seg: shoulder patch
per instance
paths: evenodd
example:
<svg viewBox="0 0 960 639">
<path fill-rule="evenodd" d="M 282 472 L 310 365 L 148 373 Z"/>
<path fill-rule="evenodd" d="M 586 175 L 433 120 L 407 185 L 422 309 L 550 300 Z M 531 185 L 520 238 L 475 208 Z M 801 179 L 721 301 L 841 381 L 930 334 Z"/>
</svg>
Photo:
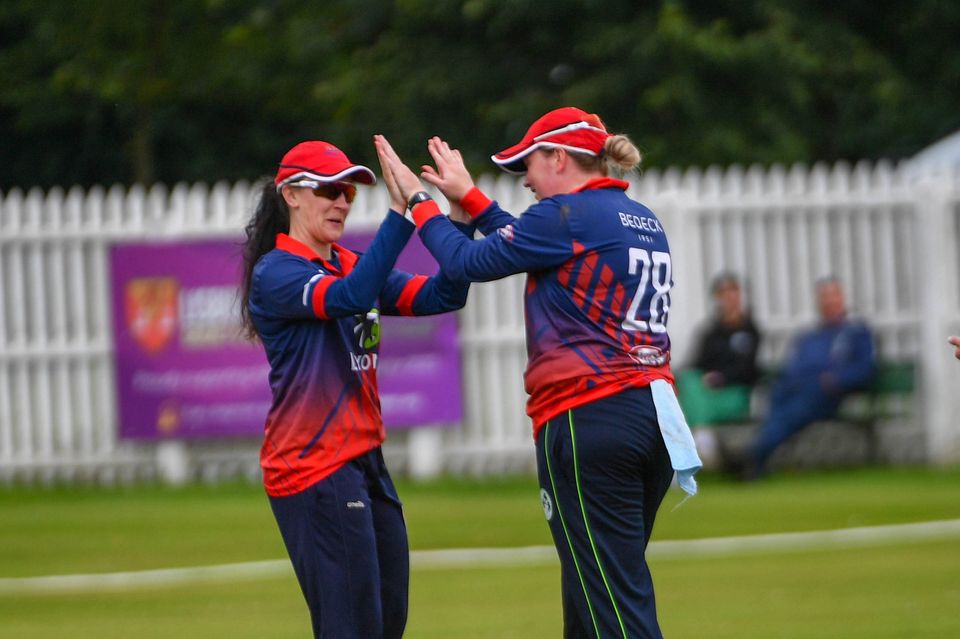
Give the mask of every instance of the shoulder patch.
<svg viewBox="0 0 960 639">
<path fill-rule="evenodd" d="M 310 278 L 303 288 L 302 301 L 303 306 L 308 307 L 312 305 L 310 299 L 309 292 L 311 285 L 327 274 L 321 268 L 317 274 Z"/>
</svg>

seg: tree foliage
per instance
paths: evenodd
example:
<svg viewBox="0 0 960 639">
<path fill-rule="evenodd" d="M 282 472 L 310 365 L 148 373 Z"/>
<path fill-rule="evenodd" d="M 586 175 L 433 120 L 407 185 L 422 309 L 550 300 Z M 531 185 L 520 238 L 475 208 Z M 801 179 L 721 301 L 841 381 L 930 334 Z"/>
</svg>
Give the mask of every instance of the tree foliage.
<svg viewBox="0 0 960 639">
<path fill-rule="evenodd" d="M 647 166 L 790 162 L 906 156 L 960 126 L 960 50 L 955 45 L 960 28 L 960 4 L 947 0 L 834 1 L 744 0 L 667 0 L 645 3 L 614 0 L 328 0 L 321 4 L 274 0 L 104 0 L 87 2 L 7 0 L 0 10 L 0 187 L 254 178 L 271 172 L 283 150 L 305 138 L 329 139 L 360 161 L 375 162 L 370 135 L 383 131 L 412 162 L 426 161 L 425 138 L 437 133 L 461 148 L 474 168 L 490 171 L 488 155 L 515 141 L 535 117 L 556 106 L 573 104 L 601 114 L 611 129 L 630 134 L 645 152 Z"/>
</svg>

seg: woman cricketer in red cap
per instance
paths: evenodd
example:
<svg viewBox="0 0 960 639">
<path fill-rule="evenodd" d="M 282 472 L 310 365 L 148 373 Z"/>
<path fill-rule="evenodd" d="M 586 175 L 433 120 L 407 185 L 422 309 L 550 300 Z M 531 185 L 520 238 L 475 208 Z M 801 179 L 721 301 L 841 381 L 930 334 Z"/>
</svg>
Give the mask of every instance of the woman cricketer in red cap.
<svg viewBox="0 0 960 639">
<path fill-rule="evenodd" d="M 494 163 L 520 176 L 539 201 L 515 218 L 477 189 L 458 152 L 436 136 L 427 143 L 437 167 L 424 166 L 421 176 L 472 215 L 485 239 L 473 241 L 457 231 L 424 192 L 417 176 L 403 164 L 383 136 L 374 136 L 385 174 L 392 173 L 409 203 L 422 240 L 450 277 L 475 281 L 492 280 L 526 272 L 525 307 L 528 360 L 525 382 L 534 429 L 541 500 L 561 562 L 565 637 L 661 637 L 656 612 L 653 584 L 644 555 L 658 509 L 675 473 L 682 489 L 694 495 L 700 461 L 673 390 L 667 322 L 672 282 L 671 257 L 665 232 L 653 211 L 626 196 L 627 182 L 617 178 L 640 163 L 640 153 L 626 136 L 610 134 L 599 116 L 568 106 L 542 115 L 517 144 L 493 156 Z"/>
<path fill-rule="evenodd" d="M 379 315 L 425 315 L 460 309 L 466 301 L 468 285 L 440 274 L 430 278 L 394 270 L 393 265 L 415 227 L 404 215 L 406 204 L 394 182 L 386 180 L 392 205 L 367 251 L 359 255 L 338 244 L 359 184 L 373 185 L 375 178 L 369 168 L 352 163 L 340 149 L 324 141 L 307 141 L 293 147 L 282 159 L 274 179 L 264 185 L 255 211 L 246 228 L 242 312 L 245 329 L 262 342 L 269 362 L 273 401 L 266 420 L 261 459 L 265 489 L 309 608 L 315 637 L 359 638 L 401 638 L 406 621 L 409 573 L 407 534 L 399 499 L 384 463 L 380 448 L 385 436 L 376 381 L 380 336 Z M 472 235 L 474 228 L 464 225 L 461 230 Z"/>
</svg>

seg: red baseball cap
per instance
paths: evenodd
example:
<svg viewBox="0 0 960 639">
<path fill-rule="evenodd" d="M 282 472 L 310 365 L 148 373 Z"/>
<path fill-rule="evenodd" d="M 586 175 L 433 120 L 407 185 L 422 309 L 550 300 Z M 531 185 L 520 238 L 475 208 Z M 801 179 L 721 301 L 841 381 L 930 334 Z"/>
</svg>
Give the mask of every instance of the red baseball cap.
<svg viewBox="0 0 960 639">
<path fill-rule="evenodd" d="M 321 141 L 306 141 L 298 144 L 289 150 L 282 158 L 274 181 L 278 191 L 288 183 L 303 179 L 313 180 L 321 182 L 335 182 L 347 178 L 370 186 L 376 182 L 375 174 L 367 167 L 352 163 L 342 150 L 327 142 Z"/>
<path fill-rule="evenodd" d="M 551 111 L 537 119 L 530 127 L 520 142 L 492 156 L 492 160 L 505 171 L 516 174 L 525 174 L 527 169 L 522 159 L 539 148 L 563 148 L 596 156 L 600 154 L 606 141 L 611 135 L 598 115 L 588 113 L 576 107 L 563 107 Z"/>
</svg>

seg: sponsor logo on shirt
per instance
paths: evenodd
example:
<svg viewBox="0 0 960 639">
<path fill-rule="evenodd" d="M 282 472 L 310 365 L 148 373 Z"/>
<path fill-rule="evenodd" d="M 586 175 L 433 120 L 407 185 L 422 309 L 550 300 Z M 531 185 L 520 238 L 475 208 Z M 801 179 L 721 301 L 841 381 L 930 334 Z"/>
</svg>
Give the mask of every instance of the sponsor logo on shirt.
<svg viewBox="0 0 960 639">
<path fill-rule="evenodd" d="M 669 362 L 669 354 L 654 346 L 646 345 L 640 345 L 632 348 L 628 354 L 635 362 L 643 366 L 656 367 L 663 366 Z"/>
<path fill-rule="evenodd" d="M 514 238 L 514 231 L 512 225 L 507 225 L 502 227 L 497 230 L 498 233 L 505 241 L 512 242 Z"/>
<path fill-rule="evenodd" d="M 357 341 L 357 348 L 363 351 L 374 349 L 380 342 L 380 317 L 379 310 L 375 308 L 364 314 L 358 314 L 354 316 L 356 323 L 353 330 Z M 376 369 L 378 365 L 378 353 L 372 353 L 362 352 L 358 354 L 350 353 L 350 360 L 351 370 L 355 372 L 367 371 L 371 369 Z"/>
<path fill-rule="evenodd" d="M 357 323 L 354 327 L 354 332 L 358 337 L 358 347 L 364 350 L 368 350 L 377 346 L 380 342 L 380 316 L 378 308 L 373 308 L 364 315 L 355 315 Z"/>
<path fill-rule="evenodd" d="M 378 360 L 378 355 L 377 353 L 357 355 L 350 352 L 351 370 L 356 372 L 369 370 L 377 368 Z"/>
<path fill-rule="evenodd" d="M 642 231 L 649 233 L 657 233 L 661 234 L 664 232 L 662 227 L 657 219 L 653 218 L 642 217 L 622 212 L 618 212 L 622 225 L 629 228 Z"/>
</svg>

